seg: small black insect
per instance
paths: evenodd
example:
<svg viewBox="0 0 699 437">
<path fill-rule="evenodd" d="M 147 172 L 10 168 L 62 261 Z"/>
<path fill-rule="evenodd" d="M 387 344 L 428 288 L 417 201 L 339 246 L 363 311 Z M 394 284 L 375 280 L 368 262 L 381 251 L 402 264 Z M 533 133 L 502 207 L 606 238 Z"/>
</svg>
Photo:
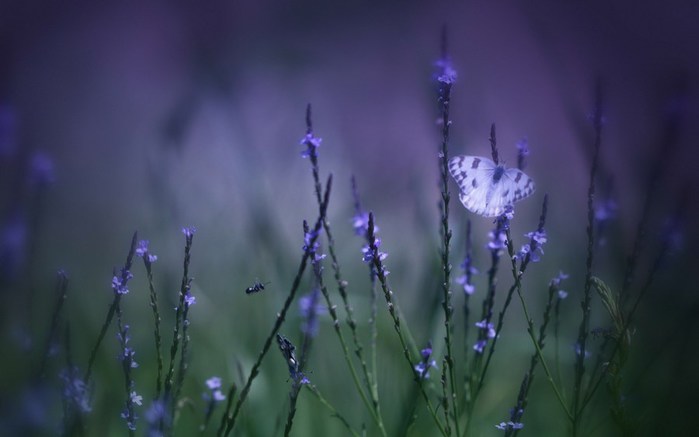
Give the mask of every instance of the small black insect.
<svg viewBox="0 0 699 437">
<path fill-rule="evenodd" d="M 270 282 L 264 283 L 262 283 L 258 281 L 257 281 L 251 286 L 246 288 L 245 292 L 247 293 L 245 294 L 250 294 L 258 292 L 264 290 L 266 285 L 270 284 Z"/>
</svg>

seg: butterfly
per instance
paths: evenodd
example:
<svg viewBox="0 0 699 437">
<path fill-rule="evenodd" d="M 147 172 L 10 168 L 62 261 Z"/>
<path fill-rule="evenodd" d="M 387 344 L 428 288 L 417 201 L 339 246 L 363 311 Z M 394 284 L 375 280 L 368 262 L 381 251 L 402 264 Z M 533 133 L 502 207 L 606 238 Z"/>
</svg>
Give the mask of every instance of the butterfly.
<svg viewBox="0 0 699 437">
<path fill-rule="evenodd" d="M 503 214 L 508 206 L 531 195 L 535 189 L 534 181 L 519 169 L 511 168 L 506 168 L 501 164 L 496 164 L 491 160 L 483 157 L 469 156 L 455 156 L 449 160 L 448 167 L 450 172 L 460 189 L 459 198 L 463 205 L 470 211 L 486 217 L 494 217 Z"/>
</svg>

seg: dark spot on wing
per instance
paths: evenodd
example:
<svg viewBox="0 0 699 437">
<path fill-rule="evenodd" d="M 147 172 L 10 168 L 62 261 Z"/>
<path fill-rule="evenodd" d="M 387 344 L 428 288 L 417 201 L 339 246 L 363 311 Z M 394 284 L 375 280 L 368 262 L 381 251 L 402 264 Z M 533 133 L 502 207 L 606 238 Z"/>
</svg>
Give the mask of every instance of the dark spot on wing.
<svg viewBox="0 0 699 437">
<path fill-rule="evenodd" d="M 481 161 L 479 158 L 474 158 L 471 168 L 473 169 L 477 169 Z"/>
<path fill-rule="evenodd" d="M 523 173 L 519 172 L 518 171 L 516 178 L 515 176 L 514 182 L 519 182 L 523 175 Z"/>
<path fill-rule="evenodd" d="M 472 181 L 472 186 L 473 188 L 477 188 L 478 185 L 476 180 L 475 177 Z"/>
<path fill-rule="evenodd" d="M 507 197 L 507 196 L 509 193 L 509 189 L 507 190 L 506 191 L 502 193 L 502 197 Z"/>
</svg>

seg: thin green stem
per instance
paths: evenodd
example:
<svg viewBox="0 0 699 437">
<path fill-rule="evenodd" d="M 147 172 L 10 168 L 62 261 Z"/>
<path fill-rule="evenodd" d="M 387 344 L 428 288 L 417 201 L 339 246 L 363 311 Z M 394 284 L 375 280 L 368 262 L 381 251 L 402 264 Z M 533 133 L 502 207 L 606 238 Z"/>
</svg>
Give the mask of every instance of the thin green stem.
<svg viewBox="0 0 699 437">
<path fill-rule="evenodd" d="M 320 402 L 324 406 L 328 409 L 332 416 L 338 418 L 351 434 L 356 437 L 360 437 L 360 434 L 354 430 L 346 419 L 326 400 L 314 385 L 308 384 L 303 385 L 307 387 L 310 392 L 313 393 Z"/>
<path fill-rule="evenodd" d="M 390 315 L 394 323 L 394 329 L 398 336 L 404 356 L 409 367 L 411 373 L 414 374 L 414 379 L 420 390 L 428 409 L 440 432 L 444 436 L 448 435 L 444 426 L 440 421 L 432 404 L 422 384 L 422 379 L 415 373 L 413 366 L 413 362 L 401 328 L 400 319 L 393 301 L 393 294 L 388 285 L 386 277 L 386 271 L 383 265 L 382 259 L 386 256 L 379 252 L 374 232 L 374 220 L 373 213 L 369 213 L 368 235 L 369 245 L 369 250 L 371 254 L 371 261 L 385 297 Z"/>
</svg>

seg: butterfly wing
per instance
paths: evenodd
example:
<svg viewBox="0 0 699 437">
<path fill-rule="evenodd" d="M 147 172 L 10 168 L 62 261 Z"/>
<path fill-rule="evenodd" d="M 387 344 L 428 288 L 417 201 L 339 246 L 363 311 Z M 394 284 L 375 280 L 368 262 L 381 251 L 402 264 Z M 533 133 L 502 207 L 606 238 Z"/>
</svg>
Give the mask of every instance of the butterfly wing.
<svg viewBox="0 0 699 437">
<path fill-rule="evenodd" d="M 509 190 L 507 194 L 508 200 L 512 203 L 519 201 L 533 194 L 535 190 L 535 185 L 533 180 L 519 169 L 512 168 L 506 170 L 503 176 L 502 180 Z"/>
<path fill-rule="evenodd" d="M 489 192 L 491 191 L 492 181 L 496 166 L 494 162 L 487 158 L 472 156 L 457 156 L 449 160 L 448 166 L 450 172 L 460 189 L 459 198 L 463 205 L 470 211 L 480 215 L 493 216 L 489 203 Z"/>
</svg>

